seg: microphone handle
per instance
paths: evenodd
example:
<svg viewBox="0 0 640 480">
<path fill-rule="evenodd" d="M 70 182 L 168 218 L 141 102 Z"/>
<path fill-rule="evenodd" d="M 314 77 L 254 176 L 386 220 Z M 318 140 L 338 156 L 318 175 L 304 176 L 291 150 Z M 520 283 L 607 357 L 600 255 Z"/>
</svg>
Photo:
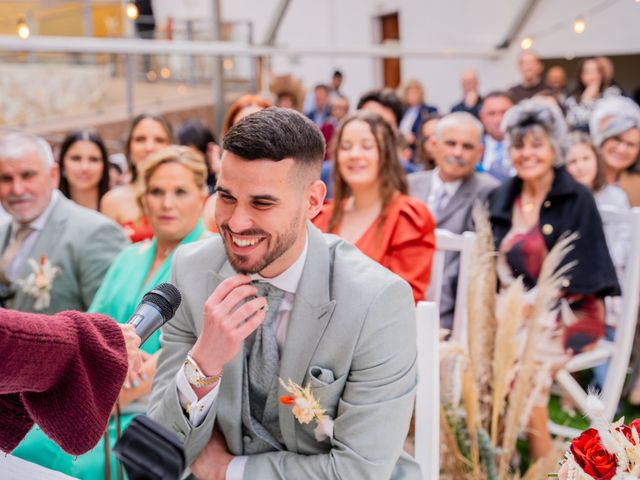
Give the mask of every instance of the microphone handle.
<svg viewBox="0 0 640 480">
<path fill-rule="evenodd" d="M 159 328 L 165 323 L 161 311 L 156 306 L 151 303 L 143 302 L 138 307 L 127 323 L 133 325 L 137 334 L 141 340 L 141 345 Z"/>
</svg>

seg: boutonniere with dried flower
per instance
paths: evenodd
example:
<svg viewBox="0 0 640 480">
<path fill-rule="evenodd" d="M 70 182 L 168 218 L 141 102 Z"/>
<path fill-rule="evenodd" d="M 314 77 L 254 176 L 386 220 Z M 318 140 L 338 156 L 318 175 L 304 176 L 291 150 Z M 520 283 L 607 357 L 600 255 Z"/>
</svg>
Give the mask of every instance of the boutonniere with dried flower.
<svg viewBox="0 0 640 480">
<path fill-rule="evenodd" d="M 292 412 L 296 419 L 302 424 L 309 424 L 313 419 L 318 423 L 314 431 L 316 440 L 320 442 L 329 439 L 333 438 L 333 419 L 327 415 L 318 401 L 314 398 L 309 384 L 304 388 L 289 379 L 287 383 L 279 379 L 283 387 L 290 395 L 285 395 L 280 397 L 280 403 L 292 406 Z"/>
<path fill-rule="evenodd" d="M 48 308 L 50 304 L 50 292 L 53 286 L 53 281 L 56 275 L 61 272 L 60 268 L 54 265 L 42 254 L 39 263 L 31 258 L 28 261 L 34 271 L 25 279 L 20 279 L 16 281 L 24 293 L 35 298 L 34 310 L 42 310 Z"/>
</svg>

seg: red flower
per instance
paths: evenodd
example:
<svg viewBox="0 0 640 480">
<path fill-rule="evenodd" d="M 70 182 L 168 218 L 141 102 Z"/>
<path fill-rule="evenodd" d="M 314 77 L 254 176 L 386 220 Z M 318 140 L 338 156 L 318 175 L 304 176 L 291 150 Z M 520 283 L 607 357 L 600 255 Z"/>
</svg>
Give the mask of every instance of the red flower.
<svg viewBox="0 0 640 480">
<path fill-rule="evenodd" d="M 587 474 L 598 480 L 610 480 L 615 474 L 617 465 L 615 456 L 604 449 L 600 442 L 599 434 L 596 429 L 590 428 L 584 432 L 578 437 L 572 441 L 570 448 L 576 462 L 583 470 Z"/>
<path fill-rule="evenodd" d="M 40 264 L 43 265 L 45 264 L 46 260 L 47 260 L 45 255 L 41 255 L 40 260 Z"/>
<path fill-rule="evenodd" d="M 620 426 L 616 428 L 617 431 L 622 433 L 630 443 L 635 445 L 635 442 L 633 438 L 632 431 L 630 427 L 625 425 Z M 638 429 L 639 433 L 640 433 L 640 426 L 636 426 L 635 428 Z"/>
<path fill-rule="evenodd" d="M 279 397 L 279 402 L 285 405 L 291 405 L 295 404 L 296 400 L 295 397 L 291 396 L 284 395 Z"/>
<path fill-rule="evenodd" d="M 631 429 L 635 429 L 638 433 L 640 436 L 640 418 L 634 420 L 630 423 L 628 427 L 630 431 L 628 436 L 627 434 L 627 438 L 635 445 L 635 443 L 633 440 L 632 436 Z"/>
</svg>

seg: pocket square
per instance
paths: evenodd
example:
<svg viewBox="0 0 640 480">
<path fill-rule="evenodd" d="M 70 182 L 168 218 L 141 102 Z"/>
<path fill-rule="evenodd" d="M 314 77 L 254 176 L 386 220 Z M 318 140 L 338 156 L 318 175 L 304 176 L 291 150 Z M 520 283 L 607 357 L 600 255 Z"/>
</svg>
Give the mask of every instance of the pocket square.
<svg viewBox="0 0 640 480">
<path fill-rule="evenodd" d="M 317 366 L 312 366 L 309 370 L 309 376 L 317 380 L 322 383 L 327 384 L 332 384 L 335 380 L 335 376 L 333 371 L 329 369 L 324 368 Z"/>
</svg>

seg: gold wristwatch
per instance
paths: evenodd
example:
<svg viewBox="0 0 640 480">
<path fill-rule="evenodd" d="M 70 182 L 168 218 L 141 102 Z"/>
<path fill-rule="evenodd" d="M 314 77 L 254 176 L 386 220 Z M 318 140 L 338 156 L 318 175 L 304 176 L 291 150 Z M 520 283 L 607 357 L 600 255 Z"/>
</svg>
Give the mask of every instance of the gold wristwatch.
<svg viewBox="0 0 640 480">
<path fill-rule="evenodd" d="M 204 375 L 204 374 L 199 366 L 191 356 L 188 353 L 184 363 L 184 369 L 186 377 L 190 384 L 196 387 L 200 388 L 213 385 L 221 379 L 223 375 L 223 371 L 217 374 L 209 376 Z"/>
</svg>

